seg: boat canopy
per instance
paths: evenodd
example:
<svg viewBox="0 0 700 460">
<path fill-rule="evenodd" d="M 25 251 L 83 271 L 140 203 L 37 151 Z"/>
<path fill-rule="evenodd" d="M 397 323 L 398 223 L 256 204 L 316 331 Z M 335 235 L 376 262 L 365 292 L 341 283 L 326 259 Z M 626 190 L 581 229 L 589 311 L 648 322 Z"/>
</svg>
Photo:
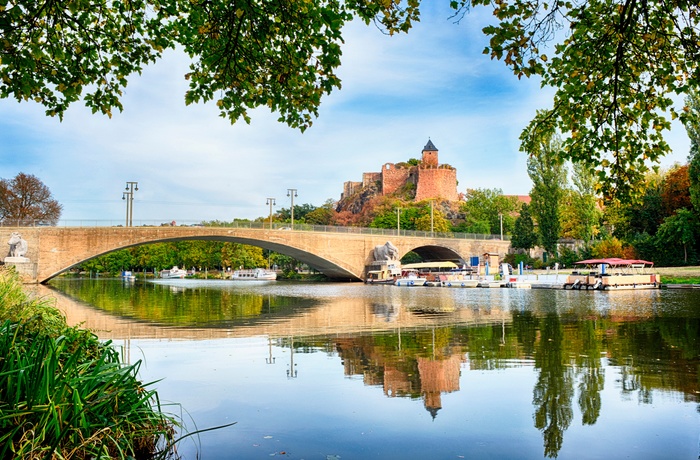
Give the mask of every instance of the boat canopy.
<svg viewBox="0 0 700 460">
<path fill-rule="evenodd" d="M 598 265 L 603 264 L 613 266 L 625 266 L 644 265 L 648 265 L 653 266 L 653 262 L 643 260 L 635 259 L 608 258 L 603 258 L 601 259 L 591 259 L 575 262 L 576 265 Z"/>
<path fill-rule="evenodd" d="M 402 267 L 405 269 L 451 269 L 458 268 L 458 265 L 453 262 L 449 261 L 436 261 L 434 262 L 425 262 L 408 264 L 404 264 Z"/>
</svg>

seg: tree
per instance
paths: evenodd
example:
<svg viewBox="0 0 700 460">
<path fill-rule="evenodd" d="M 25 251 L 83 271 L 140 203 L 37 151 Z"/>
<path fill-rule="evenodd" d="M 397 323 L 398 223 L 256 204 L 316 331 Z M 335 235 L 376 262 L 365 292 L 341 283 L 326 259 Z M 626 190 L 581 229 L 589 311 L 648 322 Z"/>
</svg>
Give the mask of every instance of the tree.
<svg viewBox="0 0 700 460">
<path fill-rule="evenodd" d="M 674 215 L 665 219 L 663 224 L 659 228 L 656 236 L 658 241 L 663 245 L 670 247 L 676 246 L 680 243 L 683 245 L 684 263 L 688 264 L 688 246 L 694 243 L 698 229 L 698 224 L 695 215 L 690 211 L 686 209 L 678 209 Z"/>
<path fill-rule="evenodd" d="M 501 222 L 501 218 L 503 223 L 503 230 L 504 234 L 511 234 L 513 229 L 515 220 L 514 214 L 516 214 L 519 206 L 517 198 L 504 196 L 501 189 L 467 189 L 465 197 L 465 201 L 461 207 L 461 211 L 465 213 L 465 223 L 462 229 L 469 233 L 473 233 L 500 234 Z"/>
<path fill-rule="evenodd" d="M 561 159 L 561 141 L 557 135 L 541 140 L 538 144 L 534 145 L 527 162 L 528 174 L 533 183 L 531 194 L 531 212 L 537 223 L 540 242 L 546 251 L 553 255 L 557 253 L 557 244 L 560 234 L 560 205 L 566 183 L 566 171 Z"/>
<path fill-rule="evenodd" d="M 0 221 L 13 225 L 33 225 L 37 223 L 55 225 L 61 217 L 62 207 L 52 196 L 49 188 L 33 175 L 20 173 L 13 179 L 0 179 Z"/>
<path fill-rule="evenodd" d="M 534 224 L 530 212 L 530 208 L 528 204 L 524 203 L 521 208 L 520 215 L 515 219 L 514 230 L 511 240 L 511 245 L 515 248 L 527 250 L 531 249 L 537 245 L 537 235 L 535 231 Z"/>
<path fill-rule="evenodd" d="M 335 72 L 340 64 L 343 26 L 354 17 L 377 24 L 388 34 L 407 32 L 420 17 L 421 0 L 337 0 L 237 1 L 212 0 L 207 2 L 174 0 L 51 2 L 31 0 L 16 0 L 3 8 L 0 24 L 4 41 L 0 62 L 0 97 L 13 97 L 19 101 L 33 100 L 47 107 L 47 114 L 61 117 L 69 105 L 82 98 L 93 111 L 110 115 L 114 109 L 122 110 L 121 97 L 129 77 L 159 58 L 167 48 L 182 48 L 192 61 L 185 77 L 189 82 L 185 103 L 215 101 L 222 118 L 250 121 L 248 110 L 262 105 L 279 114 L 279 120 L 302 130 L 310 127 L 323 97 L 342 84 Z M 497 22 L 482 29 L 491 40 L 484 52 L 508 66 L 517 77 L 540 76 L 542 84 L 557 89 L 551 109 L 539 113 L 521 135 L 524 151 L 557 130 L 567 135 L 559 155 L 596 171 L 605 195 L 625 195 L 636 192 L 650 161 L 656 161 L 670 150 L 662 135 L 671 127 L 668 117 L 688 118 L 688 112 L 672 107 L 672 95 L 686 93 L 700 85 L 700 30 L 700 5 L 691 0 L 660 0 L 655 2 L 628 0 L 545 0 L 537 3 L 518 0 L 449 0 L 457 19 L 472 8 L 491 7 Z"/>
<path fill-rule="evenodd" d="M 665 176 L 661 185 L 661 194 L 663 217 L 673 216 L 677 209 L 684 208 L 690 209 L 692 207 L 690 194 L 689 190 L 690 186 L 688 170 L 688 165 L 681 166 L 675 165 Z"/>
<path fill-rule="evenodd" d="M 688 160 L 689 192 L 692 203 L 696 213 L 700 214 L 700 94 L 697 89 L 688 93 L 686 99 L 686 105 L 691 116 L 686 119 L 685 125 L 691 144 Z"/>
</svg>

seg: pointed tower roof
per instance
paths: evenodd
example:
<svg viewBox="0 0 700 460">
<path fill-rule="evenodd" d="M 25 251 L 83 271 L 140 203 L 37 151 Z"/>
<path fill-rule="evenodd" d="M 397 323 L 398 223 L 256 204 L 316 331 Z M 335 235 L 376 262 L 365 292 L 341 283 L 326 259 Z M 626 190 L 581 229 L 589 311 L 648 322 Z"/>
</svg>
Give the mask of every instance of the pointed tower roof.
<svg viewBox="0 0 700 460">
<path fill-rule="evenodd" d="M 438 151 L 438 150 L 435 146 L 430 139 L 429 139 L 427 143 L 423 149 L 423 151 Z"/>
</svg>

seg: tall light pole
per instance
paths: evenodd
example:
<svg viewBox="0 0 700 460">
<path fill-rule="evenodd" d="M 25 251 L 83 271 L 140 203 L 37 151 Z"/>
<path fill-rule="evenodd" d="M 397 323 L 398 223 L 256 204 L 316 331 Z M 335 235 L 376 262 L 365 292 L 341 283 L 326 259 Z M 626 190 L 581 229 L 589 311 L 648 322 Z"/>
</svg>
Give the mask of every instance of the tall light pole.
<svg viewBox="0 0 700 460">
<path fill-rule="evenodd" d="M 270 230 L 272 230 L 272 207 L 276 204 L 275 202 L 275 198 L 270 198 L 269 196 L 266 200 L 266 204 L 270 205 L 269 206 L 270 211 L 269 212 Z"/>
<path fill-rule="evenodd" d="M 130 200 L 131 192 L 123 192 L 123 194 L 122 199 L 126 201 L 126 210 L 125 227 L 128 227 L 129 225 L 130 202 Z"/>
<path fill-rule="evenodd" d="M 133 226 L 133 206 L 134 192 L 138 190 L 138 182 L 132 181 L 126 181 L 126 189 L 128 193 L 128 197 L 130 205 L 129 206 L 129 219 L 128 226 Z"/>
<path fill-rule="evenodd" d="M 294 230 L 294 198 L 298 196 L 297 193 L 297 189 L 287 189 L 287 196 L 292 198 L 291 199 L 291 229 Z"/>
<path fill-rule="evenodd" d="M 499 213 L 500 223 L 500 239 L 503 240 L 503 214 L 501 213 Z"/>
<path fill-rule="evenodd" d="M 396 208 L 397 216 L 397 236 L 400 236 L 400 214 L 401 208 Z"/>
</svg>

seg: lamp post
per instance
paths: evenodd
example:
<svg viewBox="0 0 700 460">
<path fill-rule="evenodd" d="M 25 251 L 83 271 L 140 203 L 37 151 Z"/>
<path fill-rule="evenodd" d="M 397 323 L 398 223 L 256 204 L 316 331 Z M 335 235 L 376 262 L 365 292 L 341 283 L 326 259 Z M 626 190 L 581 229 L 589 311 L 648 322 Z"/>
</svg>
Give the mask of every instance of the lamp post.
<svg viewBox="0 0 700 460">
<path fill-rule="evenodd" d="M 397 236 L 400 236 L 400 214 L 401 208 L 396 208 L 397 216 Z"/>
<path fill-rule="evenodd" d="M 501 213 L 499 213 L 500 223 L 500 239 L 503 240 L 503 214 Z"/>
<path fill-rule="evenodd" d="M 129 227 L 129 219 L 130 203 L 130 199 L 131 193 L 129 192 L 123 192 L 123 194 L 122 199 L 126 201 L 126 210 L 125 227 Z"/>
<path fill-rule="evenodd" d="M 266 200 L 266 204 L 270 205 L 269 206 L 270 211 L 269 212 L 270 230 L 272 230 L 272 207 L 276 204 L 275 202 L 275 198 L 268 197 Z"/>
<path fill-rule="evenodd" d="M 128 193 L 129 205 L 128 207 L 129 211 L 129 219 L 128 226 L 133 226 L 133 206 L 134 192 L 138 190 L 138 182 L 132 181 L 126 181 L 126 189 Z"/>
<path fill-rule="evenodd" d="M 291 229 L 294 230 L 294 198 L 298 196 L 297 193 L 297 189 L 287 189 L 287 196 L 292 198 L 291 199 Z"/>
</svg>

